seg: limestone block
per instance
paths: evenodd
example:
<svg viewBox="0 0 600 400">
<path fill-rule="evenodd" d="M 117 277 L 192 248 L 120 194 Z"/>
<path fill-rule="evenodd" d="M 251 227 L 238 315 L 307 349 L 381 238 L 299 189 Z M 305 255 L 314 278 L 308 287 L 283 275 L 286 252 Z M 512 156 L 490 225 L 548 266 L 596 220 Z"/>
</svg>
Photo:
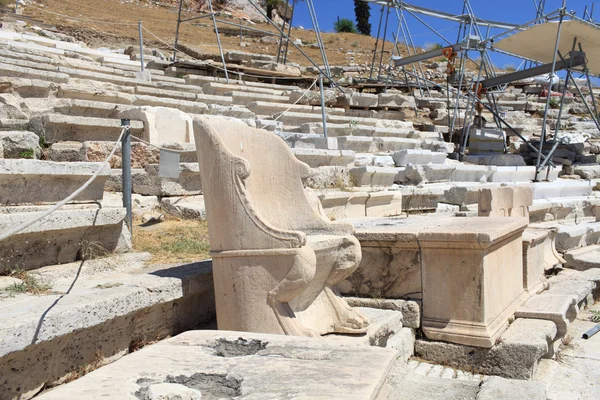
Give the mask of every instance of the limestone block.
<svg viewBox="0 0 600 400">
<path fill-rule="evenodd" d="M 527 220 L 523 218 L 463 218 L 458 226 L 455 221 L 443 222 L 419 233 L 418 238 L 421 250 L 423 282 L 423 331 L 429 339 L 446 341 L 473 346 L 491 348 L 496 340 L 508 328 L 508 319 L 512 314 L 526 299 L 527 295 L 523 288 L 522 234 L 527 224 Z"/>
<path fill-rule="evenodd" d="M 62 163 L 46 161 L 23 159 L 13 160 L 4 158 L 0 163 L 0 204 L 7 205 L 34 204 L 50 204 L 58 202 L 67 197 L 85 183 L 100 167 L 101 163 Z M 104 186 L 109 174 L 108 168 L 100 172 L 99 176 L 80 195 L 75 198 L 73 202 L 89 202 L 102 200 Z"/>
<path fill-rule="evenodd" d="M 529 207 L 533 202 L 533 191 L 530 187 L 522 186 L 512 186 L 510 187 L 504 187 L 485 189 L 480 190 L 478 204 L 479 205 L 478 212 L 481 217 L 495 216 L 502 217 L 520 217 L 529 218 Z"/>
<path fill-rule="evenodd" d="M 193 389 L 181 384 L 171 383 L 161 383 L 159 384 L 152 384 L 147 389 L 145 400 L 199 400 L 203 397 L 199 390 Z"/>
<path fill-rule="evenodd" d="M 297 102 L 302 105 L 321 106 L 321 97 L 320 92 L 316 91 L 311 91 L 307 92 L 301 89 L 299 90 L 295 90 L 290 93 L 289 100 L 290 104 L 295 104 Z M 334 90 L 324 90 L 324 94 L 325 104 L 328 107 L 334 106 L 336 104 L 337 100 Z"/>
<path fill-rule="evenodd" d="M 530 319 L 516 319 L 501 336 L 495 345 L 490 348 L 475 347 L 448 343 L 417 340 L 414 353 L 420 358 L 445 365 L 486 375 L 494 375 L 512 379 L 522 379 L 527 380 L 532 378 L 540 360 L 551 351 L 552 343 L 556 337 L 557 327 L 552 321 Z"/>
<path fill-rule="evenodd" d="M 577 249 L 571 250 L 564 253 L 565 265 L 566 267 L 580 271 L 596 268 L 600 268 L 600 245 L 592 245 Z"/>
<path fill-rule="evenodd" d="M 347 150 L 335 150 L 313 149 L 305 149 L 301 148 L 299 149 L 292 149 L 295 156 L 301 161 L 307 164 L 312 168 L 317 168 L 323 166 L 340 166 L 347 167 L 353 164 L 354 158 L 354 152 Z"/>
<path fill-rule="evenodd" d="M 47 400 L 73 398 L 84 391 L 89 400 L 109 398 L 124 398 L 138 391 L 142 392 L 151 384 L 175 381 L 194 386 L 202 384 L 202 393 L 208 398 L 225 398 L 246 397 L 250 399 L 281 399 L 290 396 L 307 399 L 320 397 L 333 400 L 352 399 L 376 399 L 398 354 L 395 350 L 371 346 L 358 346 L 347 339 L 341 340 L 329 339 L 317 340 L 298 337 L 218 331 L 190 331 L 148 347 L 142 351 L 136 352 L 77 380 L 40 394 L 40 400 Z M 106 380 L 111 380 L 112 384 L 106 385 Z M 325 375 L 328 379 L 316 379 Z"/>
<path fill-rule="evenodd" d="M 557 266 L 566 263 L 560 254 L 556 251 L 555 242 L 556 231 L 552 229 L 527 228 L 523 235 L 523 264 L 524 270 L 523 281 L 524 287 L 531 295 L 542 289 L 545 280 L 544 277 L 545 271 L 550 270 Z"/>
<path fill-rule="evenodd" d="M 492 376 L 485 379 L 482 384 L 480 389 L 477 394 L 476 400 L 484 400 L 515 399 L 519 398 L 533 400 L 547 400 L 546 388 L 543 383 L 524 381 L 507 380 L 507 379 L 495 376 Z"/>
<path fill-rule="evenodd" d="M 206 209 L 203 196 L 187 196 L 185 197 L 165 197 L 160 200 L 161 209 L 166 213 L 183 219 L 206 220 Z"/>
<path fill-rule="evenodd" d="M 350 194 L 347 192 L 329 192 L 317 195 L 321 202 L 322 207 L 328 218 L 332 220 L 342 219 L 346 218 L 346 208 L 349 201 Z M 364 202 L 363 204 L 363 216 L 364 214 Z"/>
<path fill-rule="evenodd" d="M 123 223 L 125 212 L 124 208 L 101 209 L 96 206 L 66 206 L 6 240 L 0 243 L 1 274 L 10 268 L 28 270 L 42 266 L 72 262 L 83 257 L 127 251 L 131 249 L 130 235 Z M 40 216 L 47 207 L 40 206 L 28 212 L 23 212 L 17 208 L 12 210 L 12 213 L 0 214 L 0 230 L 3 231 Z"/>
<path fill-rule="evenodd" d="M 366 215 L 369 217 L 384 217 L 397 216 L 402 214 L 402 195 L 398 192 L 383 191 L 381 192 L 376 192 L 370 193 L 366 202 Z"/>
<path fill-rule="evenodd" d="M 6 93 L 2 93 L 0 96 L 0 119 L 27 119 L 29 118 L 22 108 L 19 99 L 12 94 Z"/>
<path fill-rule="evenodd" d="M 44 71 L 37 69 L 21 67 L 14 65 L 0 63 L 0 74 L 4 76 L 31 79 L 38 79 L 56 83 L 67 83 L 69 80 L 69 75 L 63 73 L 47 71 Z"/>
<path fill-rule="evenodd" d="M 396 166 L 406 166 L 412 164 L 442 164 L 446 161 L 447 154 L 443 153 L 439 153 L 428 150 L 400 150 L 393 155 Z"/>
<path fill-rule="evenodd" d="M 391 186 L 396 182 L 396 178 L 399 172 L 398 168 L 373 167 L 367 166 L 369 167 L 363 167 L 351 168 L 350 171 L 352 182 L 354 186 Z"/>
<path fill-rule="evenodd" d="M 368 331 L 369 321 L 359 310 L 349 307 L 333 287 L 355 271 L 362 257 L 358 240 L 353 236 L 354 228 L 350 225 L 333 223 L 315 211 L 304 190 L 302 179 L 308 178 L 311 168 L 297 160 L 285 142 L 272 133 L 222 118 L 195 117 L 194 126 L 211 242 L 218 325 L 219 329 L 315 337 L 329 333 L 342 333 L 359 334 Z"/>
<path fill-rule="evenodd" d="M 503 153 L 506 145 L 506 137 L 504 131 L 496 129 L 476 129 L 471 132 L 469 139 L 469 154 L 472 155 L 489 154 L 490 152 L 499 153 Z"/>
<path fill-rule="evenodd" d="M 345 297 L 346 301 L 353 307 L 363 307 L 379 309 L 400 311 L 403 317 L 402 322 L 403 326 L 409 328 L 416 329 L 420 327 L 421 313 L 421 309 L 420 302 L 408 300 L 390 299 L 384 299 L 361 297 Z"/>
<path fill-rule="evenodd" d="M 160 144 L 165 142 L 184 143 L 194 143 L 192 120 L 190 116 L 178 110 L 161 107 L 149 107 L 145 106 L 133 108 L 123 111 L 119 115 L 119 119 L 127 119 L 141 121 L 144 123 L 144 128 L 143 139 L 153 144 Z"/>
<path fill-rule="evenodd" d="M 378 96 L 373 94 L 360 93 L 354 92 L 349 92 L 337 97 L 337 101 L 336 106 L 341 107 L 354 107 L 361 108 L 378 107 Z"/>
<path fill-rule="evenodd" d="M 415 100 L 414 97 L 396 93 L 382 93 L 378 95 L 378 107 L 401 108 L 416 108 Z"/>
<path fill-rule="evenodd" d="M 79 145 L 79 159 L 75 160 L 64 160 L 67 161 L 77 161 L 102 162 L 107 159 L 113 148 L 114 143 L 102 141 L 87 141 Z M 133 141 L 131 145 L 131 161 L 133 169 L 145 168 L 148 164 L 158 164 L 160 157 L 160 150 L 154 147 L 149 146 L 144 143 Z M 70 146 L 60 145 L 67 142 L 54 143 L 51 147 L 51 154 L 55 154 L 53 149 L 64 149 L 62 156 L 70 156 L 77 157 L 71 152 L 75 150 Z M 122 155 L 120 143 L 113 157 L 110 161 L 111 168 L 122 168 Z"/>
<path fill-rule="evenodd" d="M 97 118 L 76 116 L 55 114 L 47 114 L 41 116 L 32 118 L 30 126 L 40 137 L 43 136 L 48 143 L 63 141 L 77 141 L 82 142 L 91 140 L 106 141 L 117 141 L 122 128 L 119 119 Z M 138 136 L 142 133 L 143 125 L 140 121 L 131 121 L 131 134 Z"/>
<path fill-rule="evenodd" d="M 495 154 L 493 155 L 469 155 L 464 157 L 463 161 L 469 163 L 480 165 L 501 166 L 526 166 L 526 162 L 522 156 L 517 154 Z"/>
<path fill-rule="evenodd" d="M 366 192 L 349 192 L 349 196 L 348 201 L 345 212 L 346 218 L 353 218 L 364 217 L 367 211 L 366 210 L 367 204 L 370 194 Z"/>
<path fill-rule="evenodd" d="M 33 158 L 39 159 L 41 154 L 41 148 L 39 144 L 39 138 L 34 132 L 20 131 L 0 131 L 0 143 L 3 149 L 3 158 L 27 158 L 23 155 L 32 153 Z"/>
<path fill-rule="evenodd" d="M 315 189 L 340 188 L 344 188 L 352 186 L 350 180 L 349 169 L 344 167 L 334 166 L 323 166 L 325 167 L 313 168 L 310 173 L 310 174 L 306 179 L 306 186 Z"/>
<path fill-rule="evenodd" d="M 556 338 L 561 338 L 566 336 L 568 330 L 568 326 L 574 321 L 577 316 L 578 311 L 578 300 L 575 296 L 561 295 L 541 294 L 530 298 L 526 303 L 515 311 L 515 318 L 524 318 L 553 321 L 557 327 L 557 334 Z"/>
</svg>

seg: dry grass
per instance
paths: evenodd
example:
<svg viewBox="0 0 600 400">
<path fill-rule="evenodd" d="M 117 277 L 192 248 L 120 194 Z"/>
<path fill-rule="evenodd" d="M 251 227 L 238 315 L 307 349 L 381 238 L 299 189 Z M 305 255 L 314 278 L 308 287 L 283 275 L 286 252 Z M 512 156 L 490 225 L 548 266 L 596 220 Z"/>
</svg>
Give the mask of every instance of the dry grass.
<svg viewBox="0 0 600 400">
<path fill-rule="evenodd" d="M 42 0 L 34 5 L 43 4 L 44 11 L 31 7 L 25 7 L 25 14 L 45 22 L 94 46 L 105 46 L 122 47 L 128 45 L 138 45 L 138 20 L 142 20 L 145 27 L 164 40 L 170 43 L 174 42 L 177 15 L 175 7 L 144 7 L 132 2 L 124 3 L 119 0 Z M 323 39 L 326 44 L 326 51 L 331 65 L 348 65 L 347 51 L 353 51 L 356 63 L 370 63 L 375 42 L 375 38 L 368 36 L 350 33 L 323 33 Z M 195 23 L 181 24 L 180 42 L 198 51 L 217 54 L 218 48 L 211 21 L 206 18 Z M 226 50 L 239 50 L 265 54 L 276 55 L 277 44 L 258 43 L 246 38 L 243 40 L 253 43 L 250 48 L 240 48 L 240 37 L 221 35 L 221 40 Z M 292 29 L 291 39 L 301 39 L 304 44 L 317 42 L 313 31 Z M 146 45 L 162 49 L 167 55 L 172 52 L 144 31 L 144 40 Z M 297 50 L 290 46 L 289 61 L 296 62 L 302 65 L 310 64 Z M 320 50 L 306 46 L 301 49 L 314 60 L 320 62 Z M 273 27 L 264 22 L 250 26 L 258 29 L 275 32 Z M 182 19 L 201 15 L 183 12 Z M 392 49 L 392 42 L 386 42 L 387 51 Z M 222 17 L 238 24 L 238 19 Z M 406 55 L 405 46 L 400 44 L 401 51 Z M 66 18 L 53 13 L 65 15 L 73 18 Z M 333 28 L 322 26 L 327 31 Z M 125 22 L 128 25 L 117 25 Z"/>
<path fill-rule="evenodd" d="M 148 252 L 152 254 L 154 263 L 182 263 L 203 260 L 210 258 L 210 247 L 207 222 L 203 221 L 193 220 L 166 219 L 164 222 L 154 225 L 143 227 L 140 225 L 140 221 L 134 222 L 133 237 L 133 246 L 135 251 Z"/>
<path fill-rule="evenodd" d="M 3 290 L 11 297 L 20 294 L 43 295 L 49 293 L 52 287 L 52 285 L 46 282 L 41 281 L 27 271 L 19 269 L 9 270 L 7 275 L 18 279 L 22 281 L 21 283 L 16 283 Z"/>
</svg>

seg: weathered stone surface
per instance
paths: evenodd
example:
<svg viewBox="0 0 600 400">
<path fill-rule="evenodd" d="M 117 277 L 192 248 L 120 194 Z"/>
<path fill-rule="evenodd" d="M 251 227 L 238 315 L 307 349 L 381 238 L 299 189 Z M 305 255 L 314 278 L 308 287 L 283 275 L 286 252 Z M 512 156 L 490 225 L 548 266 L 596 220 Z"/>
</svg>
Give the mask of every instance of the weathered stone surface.
<svg viewBox="0 0 600 400">
<path fill-rule="evenodd" d="M 401 150 L 393 155 L 396 166 L 406 166 L 412 164 L 443 164 L 446 159 L 447 155 L 446 153 L 442 153 L 432 152 L 429 150 Z"/>
<path fill-rule="evenodd" d="M 548 354 L 557 331 L 555 324 L 550 321 L 527 319 L 517 319 L 501 336 L 495 345 L 491 348 L 482 348 L 439 342 L 432 342 L 417 340 L 415 351 L 416 355 L 424 359 L 458 368 L 488 375 L 494 375 L 514 379 L 531 379 L 540 359 Z"/>
<path fill-rule="evenodd" d="M 165 178 L 159 176 L 159 165 L 153 164 L 146 165 L 145 169 L 138 169 L 132 170 L 132 181 L 134 193 L 149 196 L 177 196 L 198 195 L 202 194 L 202 188 L 199 169 L 197 163 L 180 163 L 179 168 L 179 174 L 178 178 Z M 117 191 L 122 191 L 122 169 L 112 169 L 111 174 L 106 185 L 106 190 Z"/>
<path fill-rule="evenodd" d="M 223 118 L 198 117 L 193 121 L 208 218 L 215 277 L 215 287 L 219 329 L 305 336 L 316 336 L 328 333 L 365 333 L 369 324 L 368 319 L 359 311 L 348 306 L 332 287 L 351 274 L 359 265 L 361 257 L 359 241 L 352 235 L 354 228 L 350 225 L 332 223 L 313 209 L 305 194 L 302 179 L 309 175 L 311 168 L 297 160 L 285 142 L 267 131 L 250 128 L 241 122 L 232 122 Z M 249 281 L 255 282 L 249 286 L 236 284 Z"/>
<path fill-rule="evenodd" d="M 546 400 L 547 398 L 545 385 L 535 382 L 520 381 L 510 380 L 496 376 L 492 376 L 485 379 L 482 384 L 475 400 L 506 400 L 515 399 Z"/>
<path fill-rule="evenodd" d="M 5 159 L 0 161 L 0 204 L 6 205 L 37 204 L 57 203 L 67 197 L 85 183 L 101 167 L 101 163 L 63 163 L 35 160 L 13 160 Z M 98 176 L 73 202 L 88 202 L 102 200 L 104 186 L 110 171 L 107 167 Z"/>
<path fill-rule="evenodd" d="M 556 234 L 554 230 L 531 228 L 527 228 L 523 234 L 523 262 L 524 272 L 523 281 L 524 287 L 531 295 L 542 289 L 545 281 L 545 272 L 565 262 L 561 254 L 556 251 L 554 238 Z"/>
<path fill-rule="evenodd" d="M 421 307 L 418 301 L 391 299 L 368 298 L 362 297 L 345 297 L 348 304 L 354 307 L 372 308 L 379 309 L 399 311 L 402 313 L 402 325 L 409 328 L 416 329 L 420 327 Z"/>
<path fill-rule="evenodd" d="M 565 267 L 577 270 L 582 271 L 594 268 L 600 268 L 600 245 L 591 245 L 593 246 L 588 246 L 578 249 L 571 250 L 564 253 L 564 258 L 566 262 Z"/>
<path fill-rule="evenodd" d="M 40 136 L 42 136 L 50 143 L 62 141 L 77 141 L 82 142 L 90 140 L 97 140 L 116 141 L 119 137 L 121 130 L 121 122 L 117 119 L 112 119 L 72 116 L 56 114 L 49 114 L 31 119 L 31 128 Z M 131 121 L 131 134 L 135 136 L 141 136 L 143 128 L 143 124 L 138 121 Z"/>
<path fill-rule="evenodd" d="M 162 107 L 137 107 L 123 111 L 119 115 L 119 119 L 128 119 L 136 121 L 142 121 L 144 125 L 143 139 L 148 142 L 157 145 L 167 142 L 176 143 L 193 143 L 194 139 L 192 123 L 192 118 L 188 115 L 178 110 Z"/>
<path fill-rule="evenodd" d="M 553 321 L 557 327 L 557 334 L 556 338 L 561 338 L 566 336 L 569 324 L 576 318 L 578 311 L 578 300 L 575 296 L 546 294 L 542 293 L 529 299 L 529 300 L 515 311 L 515 318 L 526 318 Z"/>
<path fill-rule="evenodd" d="M 123 208 L 102 209 L 97 206 L 66 206 L 4 241 L 0 243 L 0 273 L 12 268 L 18 268 L 28 270 L 42 266 L 72 262 L 82 258 L 91 258 L 116 252 L 125 252 L 131 250 L 131 236 L 122 223 L 126 212 Z M 30 221 L 43 213 L 47 207 L 40 206 L 30 208 L 27 213 L 17 208 L 9 209 L 0 214 L 0 230 L 5 231 L 26 221 Z"/>
<path fill-rule="evenodd" d="M 341 107 L 354 107 L 361 108 L 378 107 L 378 96 L 373 94 L 360 93 L 354 92 L 349 92 L 337 97 L 337 101 L 336 106 Z"/>
<path fill-rule="evenodd" d="M 158 384 L 152 384 L 147 389 L 145 400 L 200 400 L 202 397 L 200 390 L 193 389 L 181 384 L 171 383 L 162 383 Z"/>
<path fill-rule="evenodd" d="M 0 389 L 0 397 L 4 399 L 19 398 L 28 399 L 37 394 L 42 387 L 53 386 L 79 376 L 81 371 L 111 362 L 144 345 L 187 330 L 199 328 L 214 319 L 214 294 L 210 261 L 184 265 L 147 266 L 150 255 L 146 254 L 129 254 L 42 268 L 31 273 L 38 281 L 50 285 L 52 293 L 40 296 L 22 294 L 9 298 L 1 298 L 0 313 L 3 322 L 0 327 L 0 373 L 4 379 Z M 80 397 L 81 392 L 67 398 Z"/>
<path fill-rule="evenodd" d="M 181 218 L 199 220 L 206 220 L 206 209 L 203 196 L 188 196 L 186 197 L 165 197 L 161 199 L 160 204 L 162 210 L 168 214 Z"/>
<path fill-rule="evenodd" d="M 311 91 L 307 92 L 304 90 L 295 90 L 290 93 L 289 100 L 291 104 L 298 102 L 297 104 L 306 105 L 316 106 L 321 107 L 321 97 L 320 92 Z M 334 106 L 337 101 L 336 93 L 332 90 L 325 90 L 324 93 L 325 105 L 328 107 Z"/>
<path fill-rule="evenodd" d="M 507 320 L 528 296 L 523 289 L 522 233 L 527 224 L 527 220 L 520 218 L 463 218 L 460 222 L 460 229 L 456 229 L 455 221 L 448 224 L 441 223 L 419 233 L 418 240 L 421 253 L 423 292 L 423 330 L 426 336 L 431 339 L 491 348 L 497 339 L 508 326 Z"/>
<path fill-rule="evenodd" d="M 306 179 L 306 186 L 313 189 L 321 189 L 334 188 L 343 189 L 352 186 L 348 168 L 336 166 L 330 167 L 321 167 L 312 169 L 309 176 Z"/>
<path fill-rule="evenodd" d="M 118 396 L 124 397 L 144 392 L 146 387 L 153 383 L 176 382 L 199 388 L 206 398 L 240 397 L 248 400 L 292 398 L 317 399 L 321 398 L 362 400 L 377 398 L 386 376 L 396 356 L 396 352 L 390 349 L 358 346 L 354 344 L 333 340 L 235 332 L 207 331 L 192 331 L 153 345 L 87 375 L 76 381 L 38 396 L 42 400 L 70 398 L 84 389 L 89 400 Z"/>
<path fill-rule="evenodd" d="M 3 158 L 29 158 L 24 155 L 30 155 L 34 158 L 39 159 L 41 154 L 41 148 L 39 144 L 39 138 L 34 132 L 12 131 L 0 131 L 0 143 L 3 149 Z"/>
<path fill-rule="evenodd" d="M 491 189 L 483 189 L 479 191 L 478 210 L 478 215 L 481 217 L 495 216 L 500 217 L 520 217 L 529 218 L 529 207 L 533 202 L 533 191 L 530 187 L 520 186 L 512 186 L 510 187 L 502 187 Z"/>
</svg>

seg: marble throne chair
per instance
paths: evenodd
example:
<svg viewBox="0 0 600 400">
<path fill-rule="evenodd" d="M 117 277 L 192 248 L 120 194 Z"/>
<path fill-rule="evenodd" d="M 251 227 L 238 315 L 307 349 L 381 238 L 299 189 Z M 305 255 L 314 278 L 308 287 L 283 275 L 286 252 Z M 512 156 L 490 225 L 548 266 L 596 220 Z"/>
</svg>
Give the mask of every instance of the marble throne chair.
<svg viewBox="0 0 600 400">
<path fill-rule="evenodd" d="M 359 310 L 349 306 L 334 287 L 355 271 L 361 260 L 361 248 L 351 225 L 331 222 L 314 210 L 305 194 L 302 179 L 308 176 L 311 168 L 297 160 L 285 142 L 272 133 L 250 127 L 242 122 L 224 117 L 197 117 L 194 121 L 194 131 L 209 226 L 218 329 L 304 336 L 316 336 L 332 333 L 362 333 L 366 331 L 369 321 Z"/>
</svg>

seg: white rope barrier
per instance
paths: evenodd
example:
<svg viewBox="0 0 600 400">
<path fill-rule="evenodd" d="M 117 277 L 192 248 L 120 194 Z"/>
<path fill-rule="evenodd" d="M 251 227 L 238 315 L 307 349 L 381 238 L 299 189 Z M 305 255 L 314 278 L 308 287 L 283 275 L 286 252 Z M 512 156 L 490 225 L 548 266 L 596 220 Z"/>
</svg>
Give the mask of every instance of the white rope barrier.
<svg viewBox="0 0 600 400">
<path fill-rule="evenodd" d="M 126 130 L 130 128 L 126 126 L 121 129 L 121 132 L 110 154 L 97 171 L 92 175 L 88 181 L 66 198 L 53 206 L 37 217 L 29 221 L 23 223 L 1 234 L 0 235 L 0 241 L 5 240 L 47 217 L 51 214 L 56 211 L 75 198 L 85 190 L 99 175 L 105 168 L 116 152 L 117 149 Z"/>
</svg>

